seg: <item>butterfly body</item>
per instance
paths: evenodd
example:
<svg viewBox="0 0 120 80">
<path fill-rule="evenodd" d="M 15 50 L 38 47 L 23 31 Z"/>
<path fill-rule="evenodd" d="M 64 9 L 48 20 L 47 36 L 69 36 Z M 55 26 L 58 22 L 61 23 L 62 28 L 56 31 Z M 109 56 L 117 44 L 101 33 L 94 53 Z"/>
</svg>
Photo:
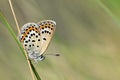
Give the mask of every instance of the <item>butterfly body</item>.
<svg viewBox="0 0 120 80">
<path fill-rule="evenodd" d="M 40 61 L 45 59 L 45 56 L 44 58 L 43 54 L 46 50 L 52 38 L 53 34 L 55 30 L 56 25 L 55 21 L 49 20 L 45 20 L 43 21 L 42 21 L 38 23 L 28 23 L 22 26 L 21 31 L 19 38 L 20 42 L 22 42 L 24 44 L 25 48 L 25 49 L 27 52 L 30 58 L 35 60 L 35 61 L 39 60 L 37 61 L 41 60 Z"/>
</svg>

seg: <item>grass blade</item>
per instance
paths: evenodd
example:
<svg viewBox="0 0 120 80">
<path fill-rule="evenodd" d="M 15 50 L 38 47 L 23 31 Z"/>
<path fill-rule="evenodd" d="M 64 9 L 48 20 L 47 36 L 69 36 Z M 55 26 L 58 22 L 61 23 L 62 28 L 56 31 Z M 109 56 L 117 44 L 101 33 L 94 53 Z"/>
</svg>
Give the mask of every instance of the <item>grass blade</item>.
<svg viewBox="0 0 120 80">
<path fill-rule="evenodd" d="M 41 80 L 41 79 L 34 66 L 30 60 L 30 64 L 33 70 L 33 72 L 34 72 L 37 79 L 37 80 Z"/>
<path fill-rule="evenodd" d="M 12 36 L 15 40 L 19 47 L 25 58 L 26 59 L 25 53 L 23 48 L 21 44 L 17 38 L 15 33 L 8 22 L 7 21 L 6 19 L 0 11 L 0 19 L 5 26 L 8 30 Z M 31 60 L 29 60 L 30 64 L 31 67 L 33 72 L 37 79 L 37 80 L 41 80 L 41 79 L 35 68 L 32 63 Z"/>
<path fill-rule="evenodd" d="M 15 33 L 14 32 L 9 24 L 5 18 L 0 11 L 0 18 L 2 22 L 8 30 L 18 45 L 24 56 L 25 56 L 23 47 L 22 46 L 18 40 Z"/>
</svg>

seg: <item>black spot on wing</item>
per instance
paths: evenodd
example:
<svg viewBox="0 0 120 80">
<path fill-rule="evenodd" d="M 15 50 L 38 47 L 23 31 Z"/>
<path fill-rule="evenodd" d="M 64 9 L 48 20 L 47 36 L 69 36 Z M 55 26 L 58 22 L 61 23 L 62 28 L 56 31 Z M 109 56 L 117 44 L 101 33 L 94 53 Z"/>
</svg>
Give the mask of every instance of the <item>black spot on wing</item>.
<svg viewBox="0 0 120 80">
<path fill-rule="evenodd" d="M 30 42 L 30 38 L 28 41 Z"/>
<path fill-rule="evenodd" d="M 35 33 L 32 34 L 35 35 Z"/>
<path fill-rule="evenodd" d="M 40 36 L 40 33 L 37 34 Z"/>
<path fill-rule="evenodd" d="M 48 33 L 51 34 L 51 32 Z"/>
<path fill-rule="evenodd" d="M 36 46 L 39 47 L 39 45 Z"/>
<path fill-rule="evenodd" d="M 42 31 L 42 34 L 44 34 L 44 31 Z"/>
<path fill-rule="evenodd" d="M 31 45 L 34 46 L 34 44 Z"/>
<path fill-rule="evenodd" d="M 28 46 L 31 47 L 31 45 Z"/>
<path fill-rule="evenodd" d="M 32 42 L 35 42 L 35 40 L 32 40 Z"/>
<path fill-rule="evenodd" d="M 28 43 L 28 41 L 25 41 L 25 43 Z"/>
<path fill-rule="evenodd" d="M 36 38 L 38 38 L 38 35 L 36 35 Z"/>
<path fill-rule="evenodd" d="M 37 40 L 40 41 L 40 39 Z"/>
<path fill-rule="evenodd" d="M 33 34 L 30 35 L 33 36 Z"/>
<path fill-rule="evenodd" d="M 43 38 L 43 40 L 46 40 L 46 38 Z"/>
</svg>

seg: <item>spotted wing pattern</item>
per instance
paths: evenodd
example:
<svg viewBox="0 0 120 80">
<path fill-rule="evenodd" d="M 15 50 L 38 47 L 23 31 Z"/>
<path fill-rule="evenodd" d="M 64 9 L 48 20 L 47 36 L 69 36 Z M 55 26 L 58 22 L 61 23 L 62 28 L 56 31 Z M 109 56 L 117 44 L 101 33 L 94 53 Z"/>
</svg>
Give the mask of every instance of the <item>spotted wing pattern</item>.
<svg viewBox="0 0 120 80">
<path fill-rule="evenodd" d="M 38 25 L 35 23 L 28 23 L 24 25 L 21 29 L 21 31 L 20 38 L 19 38 L 22 43 L 24 44 L 25 48 L 25 49 L 28 53 L 29 57 L 33 59 L 37 59 L 40 54 L 39 53 L 39 48 L 41 45 L 41 39 L 40 41 L 41 37 L 41 36 Z"/>
<path fill-rule="evenodd" d="M 39 24 L 33 23 L 28 23 L 23 26 L 22 26 L 20 35 L 19 36 L 20 43 L 21 42 L 24 44 L 25 48 L 25 49 L 27 52 L 30 58 L 34 59 L 35 60 L 42 60 L 44 59 L 43 54 L 46 50 L 50 42 L 52 37 L 55 30 L 56 23 L 54 21 L 50 20 L 45 20 L 38 23 Z"/>
<path fill-rule="evenodd" d="M 54 30 L 55 32 L 56 22 L 55 21 L 49 20 L 45 20 L 38 23 L 38 25 L 40 30 L 41 38 L 41 47 L 39 51 L 40 51 L 40 54 L 43 54 L 46 50 L 53 36 Z"/>
</svg>

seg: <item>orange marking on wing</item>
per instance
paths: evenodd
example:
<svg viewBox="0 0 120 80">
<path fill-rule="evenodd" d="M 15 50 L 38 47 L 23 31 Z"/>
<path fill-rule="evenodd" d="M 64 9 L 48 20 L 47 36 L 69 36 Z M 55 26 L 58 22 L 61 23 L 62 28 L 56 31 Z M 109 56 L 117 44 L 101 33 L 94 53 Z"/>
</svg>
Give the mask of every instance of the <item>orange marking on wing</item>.
<svg viewBox="0 0 120 80">
<path fill-rule="evenodd" d="M 40 29 L 44 29 L 45 27 L 46 26 L 41 26 Z"/>
<path fill-rule="evenodd" d="M 25 37 L 29 35 L 29 32 L 33 31 L 32 30 L 38 33 L 39 31 L 37 28 L 33 27 L 29 27 L 23 35 L 23 36 L 20 41 L 23 42 L 24 42 L 25 38 Z"/>
<path fill-rule="evenodd" d="M 24 37 L 20 39 L 22 40 L 19 41 L 23 42 L 25 38 Z"/>
<path fill-rule="evenodd" d="M 34 31 L 38 33 L 39 32 L 37 28 L 34 28 Z"/>
</svg>

